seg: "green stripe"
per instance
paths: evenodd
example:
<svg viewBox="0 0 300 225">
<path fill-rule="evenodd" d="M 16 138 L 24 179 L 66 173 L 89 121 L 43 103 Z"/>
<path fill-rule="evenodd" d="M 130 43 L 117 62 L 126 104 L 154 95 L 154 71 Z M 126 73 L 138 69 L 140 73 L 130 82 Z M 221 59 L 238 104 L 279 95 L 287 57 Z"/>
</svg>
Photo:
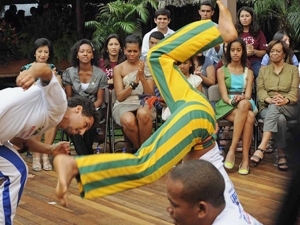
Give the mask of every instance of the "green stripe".
<svg viewBox="0 0 300 225">
<path fill-rule="evenodd" d="M 187 124 L 193 119 L 203 118 L 208 120 L 210 124 L 214 124 L 215 120 L 213 116 L 211 116 L 208 112 L 201 110 L 193 110 L 192 112 L 188 112 L 175 123 L 172 127 L 168 128 L 168 131 L 163 135 L 161 135 L 162 129 L 164 128 L 160 128 L 159 133 L 160 134 L 156 134 L 149 139 L 144 143 L 140 149 L 136 154 L 137 156 L 141 150 L 141 149 L 146 148 L 152 145 L 153 139 L 154 139 L 158 138 L 157 143 L 162 142 L 160 143 L 164 143 L 167 141 L 173 136 L 175 130 L 175 132 L 183 127 L 183 125 Z M 140 161 L 139 164 L 136 164 L 137 159 L 120 159 L 120 160 L 112 162 L 105 162 L 100 164 L 96 164 L 92 166 L 89 166 L 80 168 L 80 174 L 84 174 L 99 170 L 103 170 L 108 168 L 110 169 L 117 168 L 125 166 L 129 166 L 133 164 L 139 165 L 145 162 L 145 160 Z M 199 137 L 205 138 L 211 134 L 206 133 L 208 132 L 202 133 L 202 128 L 199 127 L 199 135 L 196 136 Z M 149 153 L 145 155 L 145 157 L 154 155 L 156 151 L 150 151 Z M 162 127 L 169 126 L 169 124 L 171 120 L 169 120 L 164 123 Z M 189 105 L 194 105 L 190 103 L 189 103 Z M 184 108 L 187 107 L 185 104 Z M 201 116 L 198 115 L 201 113 Z M 160 146 L 159 144 L 156 145 Z M 197 104 L 199 104 L 198 101 Z"/>
<path fill-rule="evenodd" d="M 150 54 L 149 59 L 149 66 L 152 66 L 153 74 L 156 78 L 158 82 L 158 88 L 161 94 L 165 100 L 167 104 L 173 108 L 175 103 L 172 93 L 167 87 L 168 86 L 167 82 L 165 78 L 165 73 L 164 68 L 169 69 L 168 65 L 160 65 L 159 59 L 163 54 L 171 52 L 175 49 L 182 48 L 183 50 L 191 45 L 191 43 L 185 43 L 190 39 L 194 38 L 194 36 L 198 35 L 205 30 L 215 26 L 212 22 L 210 23 L 205 23 L 195 27 L 187 31 L 182 32 L 182 27 L 177 33 L 183 32 L 182 35 L 168 43 L 164 45 L 163 44 L 166 43 L 169 38 L 173 36 L 173 35 L 162 41 L 162 45 L 161 47 L 155 50 Z M 218 37 L 210 43 L 203 48 L 197 51 L 203 51 L 212 47 L 222 42 L 222 38 Z M 177 66 L 173 65 L 173 67 L 177 72 L 183 76 L 181 72 Z M 182 61 L 184 61 L 193 56 L 197 52 L 195 52 Z M 190 84 L 186 79 L 186 83 Z M 172 59 L 175 60 L 177 59 Z"/>
<path fill-rule="evenodd" d="M 143 171 L 138 174 L 125 175 L 118 177 L 114 177 L 90 183 L 85 185 L 84 188 L 86 192 L 91 190 L 97 187 L 104 187 L 108 185 L 112 185 L 121 182 L 138 179 L 149 175 L 153 173 L 170 161 L 170 158 L 173 158 L 181 152 L 185 146 L 189 145 L 194 138 L 200 137 L 205 138 L 210 135 L 205 128 L 198 127 L 200 128 L 193 130 L 191 134 L 190 134 L 181 141 L 177 146 L 172 149 L 161 158 L 152 166 Z M 122 167 L 135 165 L 137 166 L 144 163 L 156 154 L 156 151 L 151 151 L 150 153 L 145 155 L 140 159 L 132 159 L 120 160 L 113 162 L 100 164 L 80 169 L 80 174 L 84 175 L 83 174 L 95 171 L 110 168 L 108 169 L 118 168 Z M 180 121 L 172 126 L 168 131 L 163 137 L 159 137 L 157 144 L 160 147 L 159 143 L 163 143 L 171 137 L 176 130 L 182 129 L 182 124 L 186 124 L 194 118 L 199 118 L 199 113 L 201 113 L 201 118 L 207 118 L 210 122 L 215 120 L 206 112 L 202 110 L 195 110 L 187 113 L 184 117 L 180 118 Z M 158 146 L 154 146 L 155 150 Z M 174 132 L 170 132 L 171 129 Z"/>
</svg>

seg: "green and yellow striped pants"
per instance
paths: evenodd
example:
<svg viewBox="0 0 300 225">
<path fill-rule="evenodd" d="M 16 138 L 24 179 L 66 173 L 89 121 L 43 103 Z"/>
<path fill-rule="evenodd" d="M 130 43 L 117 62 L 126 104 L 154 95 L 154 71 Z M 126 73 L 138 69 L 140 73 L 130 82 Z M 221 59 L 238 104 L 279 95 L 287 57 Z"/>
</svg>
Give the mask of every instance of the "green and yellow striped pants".
<svg viewBox="0 0 300 225">
<path fill-rule="evenodd" d="M 213 135 L 216 128 L 216 123 L 214 111 L 206 97 L 191 87 L 191 86 L 175 64 L 177 62 L 183 62 L 198 52 L 206 50 L 222 42 L 222 39 L 219 32 L 215 26 L 210 20 L 192 23 L 182 28 L 159 43 L 149 51 L 147 59 L 150 70 L 161 93 L 172 113 L 171 117 L 140 147 L 136 154 L 125 154 L 119 153 L 94 155 L 88 156 L 76 157 L 76 162 L 79 170 L 79 174 L 77 178 L 82 197 L 89 199 L 107 195 L 148 184 L 155 181 L 165 174 L 175 165 L 195 146 L 195 150 L 201 150 L 211 146 L 215 141 L 212 139 L 202 145 L 201 142 L 207 138 Z"/>
</svg>

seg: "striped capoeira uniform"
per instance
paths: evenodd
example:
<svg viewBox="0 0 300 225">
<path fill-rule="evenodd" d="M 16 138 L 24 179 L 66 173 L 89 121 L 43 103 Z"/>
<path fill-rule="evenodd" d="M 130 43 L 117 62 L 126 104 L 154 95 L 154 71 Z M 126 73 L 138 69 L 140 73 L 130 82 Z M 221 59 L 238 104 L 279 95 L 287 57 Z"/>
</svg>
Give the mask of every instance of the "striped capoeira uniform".
<svg viewBox="0 0 300 225">
<path fill-rule="evenodd" d="M 215 144 L 213 136 L 216 129 L 216 123 L 214 111 L 204 95 L 192 88 L 188 81 L 175 64 L 177 61 L 184 62 L 196 53 L 210 48 L 222 42 L 222 39 L 219 32 L 212 22 L 208 20 L 196 22 L 186 26 L 153 47 L 148 54 L 148 65 L 161 94 L 169 107 L 172 113 L 171 117 L 147 140 L 142 145 L 136 154 L 124 154 L 120 153 L 91 156 L 76 157 L 76 161 L 79 172 L 77 179 L 82 197 L 89 199 L 99 197 L 151 183 L 158 179 L 166 173 L 184 157 L 193 148 L 200 151 Z"/>
</svg>

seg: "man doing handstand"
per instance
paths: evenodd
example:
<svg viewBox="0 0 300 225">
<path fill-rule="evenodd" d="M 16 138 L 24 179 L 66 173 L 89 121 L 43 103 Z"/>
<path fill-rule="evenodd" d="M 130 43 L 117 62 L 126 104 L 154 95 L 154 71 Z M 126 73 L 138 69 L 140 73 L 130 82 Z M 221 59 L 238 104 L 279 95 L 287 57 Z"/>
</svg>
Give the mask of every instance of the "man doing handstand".
<svg viewBox="0 0 300 225">
<path fill-rule="evenodd" d="M 65 207 L 67 203 L 67 191 L 72 179 L 76 176 L 82 197 L 90 199 L 107 195 L 153 182 L 165 174 L 184 157 L 184 161 L 199 158 L 209 161 L 219 170 L 224 178 L 226 186 L 224 193 L 226 206 L 238 211 L 242 217 L 245 212 L 240 204 L 232 183 L 223 167 L 222 158 L 219 153 L 218 147 L 215 141 L 216 123 L 214 111 L 204 95 L 192 88 L 177 66 L 175 62 L 183 62 L 199 51 L 203 51 L 223 42 L 233 41 L 237 36 L 230 14 L 221 2 L 217 1 L 220 10 L 219 27 L 215 27 L 213 23 L 208 20 L 191 23 L 160 42 L 149 51 L 147 58 L 149 67 L 158 88 L 164 100 L 170 108 L 172 115 L 141 147 L 136 154 L 107 154 L 99 156 L 72 157 L 64 155 L 55 156 L 54 165 L 58 174 L 58 182 L 56 190 L 56 194 Z"/>
</svg>

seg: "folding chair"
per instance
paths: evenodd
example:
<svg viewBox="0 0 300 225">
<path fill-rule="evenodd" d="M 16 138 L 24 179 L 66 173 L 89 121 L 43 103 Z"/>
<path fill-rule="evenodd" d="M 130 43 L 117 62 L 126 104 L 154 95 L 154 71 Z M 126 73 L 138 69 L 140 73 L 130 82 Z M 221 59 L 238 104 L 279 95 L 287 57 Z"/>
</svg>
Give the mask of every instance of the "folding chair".
<svg viewBox="0 0 300 225">
<path fill-rule="evenodd" d="M 125 135 L 121 126 L 116 123 L 115 122 L 111 115 L 110 123 L 111 124 L 110 127 L 109 134 L 111 138 L 111 142 L 112 152 L 114 153 L 117 151 L 122 151 L 122 149 L 116 149 L 116 145 L 119 143 L 128 143 L 132 144 L 128 138 Z M 111 93 L 111 102 L 110 106 L 111 110 L 111 114 L 112 114 L 112 109 L 117 98 L 116 95 L 115 90 L 112 90 Z M 157 130 L 158 128 L 158 117 L 157 115 L 154 121 L 153 119 L 153 126 L 154 130 Z M 123 137 L 124 137 L 123 140 L 120 140 L 116 141 L 116 136 Z M 119 129 L 119 131 L 116 135 L 116 130 L 117 132 Z M 122 133 L 122 135 L 119 134 Z M 130 149 L 133 150 L 135 149 Z M 155 107 L 154 105 L 153 107 Z"/>
<path fill-rule="evenodd" d="M 300 114 L 299 117 L 295 119 L 289 120 L 287 120 L 287 128 L 290 129 L 291 133 L 296 135 L 299 128 L 300 118 Z M 260 140 L 259 134 L 262 133 L 263 133 L 264 124 L 264 120 L 258 116 L 258 124 L 256 133 L 256 137 L 257 143 L 259 139 Z M 298 102 L 297 104 L 299 112 L 300 112 L 300 90 L 299 88 L 298 97 Z M 258 143 L 255 147 L 255 151 L 257 149 Z M 276 140 L 273 141 L 276 142 Z"/>
<path fill-rule="evenodd" d="M 107 88 L 103 89 L 105 90 L 104 102 L 106 106 L 105 117 L 106 118 L 101 121 L 100 122 L 98 128 L 100 129 L 104 127 L 105 132 L 104 139 L 104 148 L 103 152 L 106 153 L 107 151 L 107 145 L 111 146 L 110 147 L 110 152 L 112 152 L 111 143 L 110 129 L 111 110 L 111 91 Z M 98 146 L 103 142 L 101 142 L 99 140 L 98 145 Z"/>
</svg>

